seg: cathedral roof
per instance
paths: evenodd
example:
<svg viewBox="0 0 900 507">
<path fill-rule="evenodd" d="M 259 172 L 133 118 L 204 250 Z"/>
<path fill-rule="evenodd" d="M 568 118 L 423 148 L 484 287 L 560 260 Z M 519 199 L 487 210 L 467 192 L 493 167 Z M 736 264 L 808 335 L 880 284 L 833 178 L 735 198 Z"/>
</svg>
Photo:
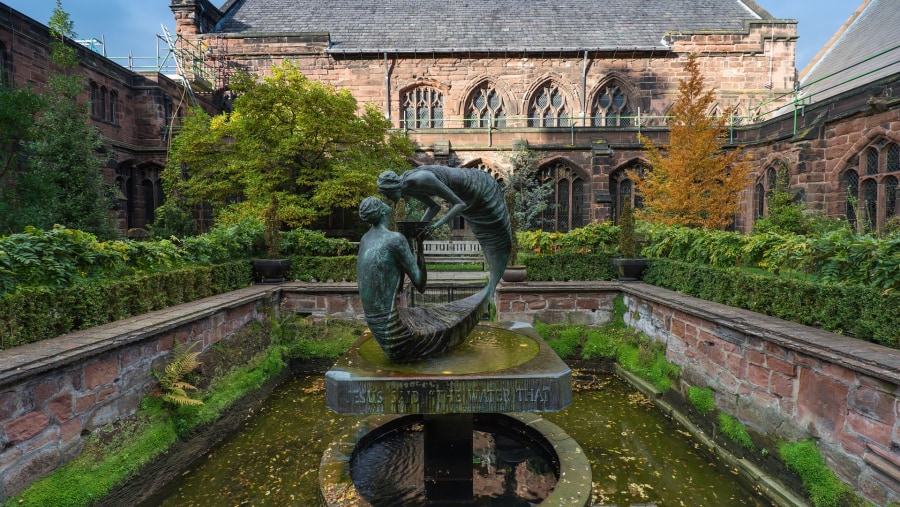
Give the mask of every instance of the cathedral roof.
<svg viewBox="0 0 900 507">
<path fill-rule="evenodd" d="M 745 20 L 771 19 L 771 15 L 751 0 L 240 0 L 227 2 L 223 8 L 224 14 L 216 32 L 250 35 L 286 35 L 302 33 L 328 33 L 331 42 L 330 53 L 512 51 L 642 50 L 665 49 L 664 35 L 668 32 L 687 32 L 708 31 L 741 32 L 746 31 Z"/>
<path fill-rule="evenodd" d="M 897 38 L 897 28 L 900 24 L 900 12 L 896 0 L 866 0 L 804 71 L 800 81 L 801 99 L 815 103 L 900 72 L 900 45 Z"/>
</svg>

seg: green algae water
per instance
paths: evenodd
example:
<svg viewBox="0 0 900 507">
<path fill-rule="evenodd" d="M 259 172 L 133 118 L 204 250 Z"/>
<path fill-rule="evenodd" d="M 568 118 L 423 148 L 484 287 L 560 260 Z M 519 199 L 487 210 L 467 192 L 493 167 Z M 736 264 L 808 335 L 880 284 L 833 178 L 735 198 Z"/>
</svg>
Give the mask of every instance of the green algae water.
<svg viewBox="0 0 900 507">
<path fill-rule="evenodd" d="M 559 426 L 578 442 L 592 463 L 593 475 L 592 497 L 595 506 L 705 506 L 771 506 L 769 502 L 739 482 L 735 474 L 690 437 L 682 428 L 656 408 L 649 400 L 613 375 L 583 375 L 578 375 L 572 405 L 562 412 L 541 415 Z M 145 506 L 189 507 L 237 505 L 268 506 L 318 506 L 318 463 L 327 446 L 354 425 L 362 416 L 338 416 L 325 408 L 323 377 L 298 377 L 280 386 L 259 410 L 233 435 L 170 484 L 162 495 L 145 502 Z M 483 457 L 475 456 L 476 468 Z"/>
</svg>

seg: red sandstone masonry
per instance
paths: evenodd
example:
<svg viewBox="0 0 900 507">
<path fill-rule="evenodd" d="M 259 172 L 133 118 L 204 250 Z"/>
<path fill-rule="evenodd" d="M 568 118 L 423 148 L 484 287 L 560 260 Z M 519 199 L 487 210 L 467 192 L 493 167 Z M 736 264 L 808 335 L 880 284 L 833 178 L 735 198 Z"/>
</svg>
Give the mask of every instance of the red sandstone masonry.
<svg viewBox="0 0 900 507">
<path fill-rule="evenodd" d="M 223 339 L 247 323 L 263 316 L 277 289 L 269 287 L 251 287 L 223 295 L 152 313 L 153 319 L 143 316 L 0 352 L 0 450 L 0 502 L 17 493 L 30 482 L 51 471 L 72 457 L 73 452 L 80 448 L 83 432 L 131 414 L 155 382 L 150 367 L 164 364 L 174 341 L 199 341 L 209 346 L 211 337 Z M 40 355 L 43 349 L 49 350 L 47 359 L 36 363 L 27 358 Z M 196 309 L 206 301 L 216 301 L 220 307 Z M 141 328 L 149 321 L 160 331 L 148 333 Z M 58 346 L 68 341 L 78 344 L 74 346 Z M 118 335 L 110 329 L 120 330 Z"/>
<path fill-rule="evenodd" d="M 714 389 L 719 406 L 755 429 L 791 440 L 816 436 L 823 453 L 839 474 L 870 499 L 882 504 L 900 499 L 900 490 L 877 466 L 892 466 L 890 460 L 873 458 L 873 449 L 899 462 L 900 424 L 897 413 L 900 378 L 900 352 L 871 344 L 855 344 L 855 349 L 868 356 L 865 362 L 827 352 L 827 344 L 849 339 L 644 285 L 613 282 L 500 284 L 496 297 L 499 319 L 533 320 L 551 310 L 533 310 L 524 302 L 545 303 L 550 300 L 597 298 L 598 310 L 574 308 L 558 315 L 567 318 L 609 319 L 613 298 L 624 291 L 633 323 L 653 338 L 667 343 L 667 358 L 681 366 L 683 378 Z M 151 336 L 134 337 L 114 354 L 104 348 L 77 360 L 55 357 L 61 366 L 32 374 L 0 369 L 0 442 L 11 442 L 0 455 L 0 496 L 59 466 L 78 445 L 82 430 L 90 425 L 120 417 L 135 409 L 154 362 L 163 361 L 174 339 L 195 341 L 209 334 L 212 325 L 231 330 L 262 315 L 275 305 L 283 313 L 293 312 L 329 315 L 330 310 L 363 316 L 354 284 L 285 284 L 279 287 L 255 287 L 223 296 L 223 300 L 250 299 L 201 315 L 194 315 L 189 304 L 173 310 L 173 324 Z M 791 331 L 805 337 L 817 332 L 815 343 L 793 341 Z M 247 308 L 248 313 L 228 312 L 228 308 Z M 2 350 L 0 364 L 9 364 Z M 109 383 L 94 386 L 102 379 Z"/>
</svg>

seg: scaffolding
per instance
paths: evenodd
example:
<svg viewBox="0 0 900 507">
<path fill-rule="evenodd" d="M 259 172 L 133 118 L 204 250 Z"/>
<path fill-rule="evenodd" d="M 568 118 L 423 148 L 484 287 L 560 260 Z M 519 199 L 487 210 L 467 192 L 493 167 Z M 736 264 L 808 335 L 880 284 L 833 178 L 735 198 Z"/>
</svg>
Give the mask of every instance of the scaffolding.
<svg viewBox="0 0 900 507">
<path fill-rule="evenodd" d="M 212 35 L 196 40 L 191 40 L 179 34 L 171 34 L 165 25 L 161 25 L 162 33 L 156 35 L 156 56 L 136 56 L 132 53 L 123 57 L 105 55 L 105 48 L 99 52 L 111 60 L 135 72 L 157 72 L 184 83 L 191 91 L 193 102 L 193 93 L 211 92 L 227 85 L 229 75 L 226 57 L 226 39 L 220 35 Z M 91 50 L 98 46 L 103 47 L 102 43 L 92 45 Z"/>
</svg>

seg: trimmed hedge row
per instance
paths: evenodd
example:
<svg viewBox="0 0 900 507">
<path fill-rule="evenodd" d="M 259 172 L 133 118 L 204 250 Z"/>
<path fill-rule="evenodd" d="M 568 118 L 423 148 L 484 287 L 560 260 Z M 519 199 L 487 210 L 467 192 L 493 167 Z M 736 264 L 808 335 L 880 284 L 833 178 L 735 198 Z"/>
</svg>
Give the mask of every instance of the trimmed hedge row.
<svg viewBox="0 0 900 507">
<path fill-rule="evenodd" d="M 82 284 L 64 288 L 21 288 L 17 292 L 0 296 L 0 350 L 35 342 L 79 330 L 138 315 L 248 286 L 252 283 L 252 267 L 249 261 L 243 260 L 209 266 L 194 266 L 169 271 Z"/>
<path fill-rule="evenodd" d="M 900 293 L 866 286 L 820 283 L 755 274 L 736 268 L 720 268 L 663 258 L 651 259 L 642 279 L 648 283 L 703 299 L 713 301 L 802 324 L 850 335 L 860 339 L 896 348 L 900 347 Z"/>
<path fill-rule="evenodd" d="M 345 281 L 354 283 L 357 279 L 356 273 L 357 255 L 321 257 L 309 257 L 291 256 L 291 265 L 286 274 L 286 280 L 309 282 L 326 282 L 331 281 L 338 282 Z"/>
<path fill-rule="evenodd" d="M 609 261 L 610 257 L 616 256 L 611 252 L 604 253 L 563 253 L 544 255 L 523 256 L 523 261 L 526 267 L 528 281 L 585 281 L 608 280 L 613 279 L 616 275 Z"/>
</svg>

